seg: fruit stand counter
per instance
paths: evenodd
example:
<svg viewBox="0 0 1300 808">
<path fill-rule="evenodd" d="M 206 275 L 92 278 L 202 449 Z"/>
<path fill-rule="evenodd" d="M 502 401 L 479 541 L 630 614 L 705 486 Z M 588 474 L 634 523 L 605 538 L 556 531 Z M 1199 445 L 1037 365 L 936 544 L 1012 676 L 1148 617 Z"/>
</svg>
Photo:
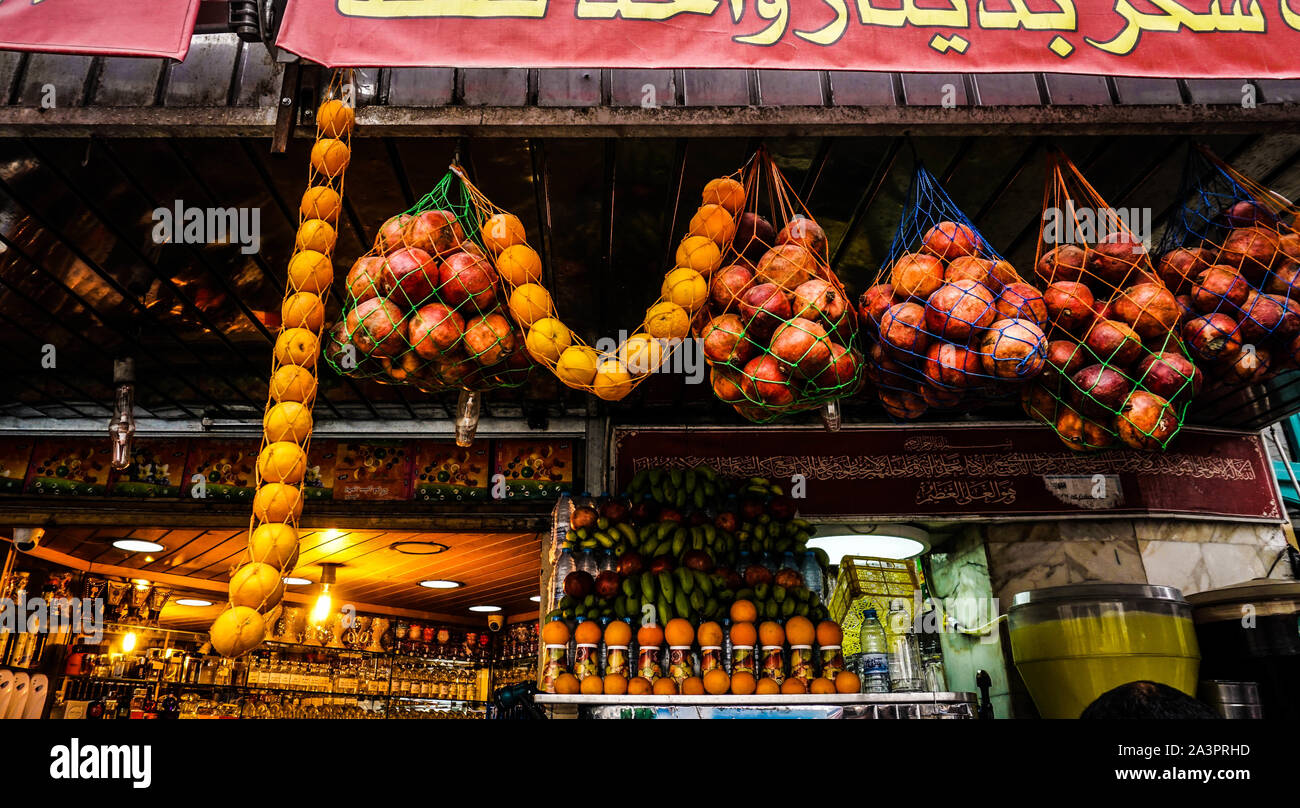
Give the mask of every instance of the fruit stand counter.
<svg viewBox="0 0 1300 808">
<path fill-rule="evenodd" d="M 535 702 L 545 707 L 551 718 L 661 718 L 694 719 L 783 718 L 820 718 L 824 719 L 897 718 L 973 719 L 978 712 L 976 694 L 968 692 L 789 695 L 752 695 L 741 698 L 727 695 L 661 695 L 633 696 L 536 694 Z"/>
</svg>

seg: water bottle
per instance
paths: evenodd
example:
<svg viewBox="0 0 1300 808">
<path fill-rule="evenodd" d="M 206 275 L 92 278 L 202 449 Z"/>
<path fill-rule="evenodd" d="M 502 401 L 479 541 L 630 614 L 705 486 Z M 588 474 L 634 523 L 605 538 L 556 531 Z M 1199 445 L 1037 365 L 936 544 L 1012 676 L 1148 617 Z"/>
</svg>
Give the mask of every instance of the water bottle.
<svg viewBox="0 0 1300 808">
<path fill-rule="evenodd" d="M 863 693 L 887 693 L 890 689 L 890 673 L 888 663 L 888 649 L 886 636 L 873 607 L 863 611 L 859 639 L 861 652 L 858 659 Z"/>
<path fill-rule="evenodd" d="M 800 568 L 792 551 L 785 551 L 781 556 L 779 564 L 779 569 L 790 569 L 799 572 Z"/>
<path fill-rule="evenodd" d="M 917 692 L 923 690 L 923 682 L 917 638 L 902 600 L 894 600 L 891 605 L 887 618 L 890 628 L 888 667 L 890 690 L 894 692 Z"/>
<path fill-rule="evenodd" d="M 599 550 L 595 551 L 598 557 L 596 565 L 597 569 L 596 575 L 602 572 L 614 570 L 616 565 L 616 560 L 612 550 Z"/>
<path fill-rule="evenodd" d="M 595 550 L 578 550 L 575 554 L 574 560 L 575 568 L 586 572 L 594 578 L 599 572 L 594 554 Z"/>
<path fill-rule="evenodd" d="M 818 595 L 825 603 L 827 599 L 824 589 L 824 578 L 822 569 L 815 553 L 806 552 L 800 554 L 797 563 L 797 568 L 800 572 L 805 585 L 811 593 Z"/>
<path fill-rule="evenodd" d="M 563 548 L 556 562 L 555 569 L 554 584 L 550 608 L 555 608 L 564 596 L 564 581 L 567 575 L 576 568 L 572 552 L 569 548 Z"/>
</svg>

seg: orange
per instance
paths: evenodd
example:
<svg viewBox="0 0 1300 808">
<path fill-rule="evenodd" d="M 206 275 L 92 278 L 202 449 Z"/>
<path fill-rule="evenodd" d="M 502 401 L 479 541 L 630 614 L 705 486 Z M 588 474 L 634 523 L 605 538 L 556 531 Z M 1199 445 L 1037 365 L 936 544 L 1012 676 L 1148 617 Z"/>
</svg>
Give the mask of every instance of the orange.
<svg viewBox="0 0 1300 808">
<path fill-rule="evenodd" d="M 752 622 L 737 622 L 732 625 L 730 631 L 730 635 L 733 645 L 744 647 L 752 647 L 756 644 L 757 638 L 757 633 Z"/>
<path fill-rule="evenodd" d="M 325 312 L 324 304 L 319 295 L 305 291 L 292 294 L 284 299 L 281 309 L 281 328 L 304 328 L 313 332 L 319 332 L 324 322 Z"/>
<path fill-rule="evenodd" d="M 678 267 L 667 273 L 661 286 L 661 297 L 681 307 L 689 312 L 695 312 L 707 302 L 709 295 L 708 283 L 700 272 L 688 267 Z"/>
<path fill-rule="evenodd" d="M 595 376 L 592 382 L 592 392 L 601 399 L 609 401 L 615 401 L 620 400 L 628 395 L 634 387 L 632 377 L 625 366 L 616 359 L 606 359 L 597 364 Z"/>
<path fill-rule="evenodd" d="M 298 444 L 285 441 L 276 441 L 268 444 L 260 453 L 257 460 L 257 470 L 263 482 L 275 482 L 297 484 L 302 481 L 306 466 L 306 454 Z"/>
<path fill-rule="evenodd" d="M 580 689 L 582 694 L 589 695 L 599 695 L 603 693 L 603 681 L 600 676 L 590 675 L 581 681 Z"/>
<path fill-rule="evenodd" d="M 688 236 L 680 243 L 675 255 L 676 266 L 692 269 L 705 276 L 711 275 L 721 264 L 722 256 L 718 245 L 710 239 L 703 236 Z"/>
<path fill-rule="evenodd" d="M 314 368 L 319 350 L 318 340 L 314 332 L 302 328 L 291 328 L 282 331 L 277 338 L 274 348 L 275 359 L 282 365 L 294 365 L 306 368 Z"/>
<path fill-rule="evenodd" d="M 735 223 L 731 214 L 722 206 L 715 204 L 704 204 L 699 208 L 690 221 L 688 234 L 692 236 L 703 236 L 712 240 L 721 247 L 729 246 L 735 234 Z"/>
<path fill-rule="evenodd" d="M 628 338 L 619 349 L 619 355 L 629 373 L 636 376 L 642 376 L 658 369 L 664 363 L 664 341 L 653 338 L 640 332 Z"/>
<path fill-rule="evenodd" d="M 264 483 L 257 491 L 254 497 L 253 508 L 255 518 L 260 522 L 279 524 L 295 522 L 300 518 L 302 510 L 302 496 L 299 488 L 281 483 Z"/>
<path fill-rule="evenodd" d="M 541 632 L 543 643 L 547 645 L 567 645 L 570 638 L 570 631 L 566 623 L 561 620 L 553 620 L 543 625 Z"/>
<path fill-rule="evenodd" d="M 769 677 L 764 677 L 758 681 L 754 691 L 755 695 L 775 695 L 781 693 L 781 686 L 773 679 Z"/>
<path fill-rule="evenodd" d="M 757 618 L 757 609 L 751 601 L 742 599 L 743 600 L 737 600 L 730 606 L 730 619 L 735 623 L 753 623 Z"/>
<path fill-rule="evenodd" d="M 510 311 L 521 325 L 525 327 L 531 326 L 536 321 L 549 317 L 553 310 L 553 304 L 551 296 L 545 288 L 535 283 L 529 283 L 518 286 L 510 295 L 508 304 Z"/>
<path fill-rule="evenodd" d="M 721 668 L 716 668 L 707 672 L 703 678 L 703 687 L 709 694 L 716 695 L 721 695 L 727 693 L 731 686 L 731 681 L 725 670 Z"/>
<path fill-rule="evenodd" d="M 332 225 L 322 219 L 312 218 L 304 221 L 298 228 L 295 244 L 297 250 L 311 250 L 323 253 L 331 253 L 336 243 L 336 232 Z"/>
<path fill-rule="evenodd" d="M 766 621 L 761 623 L 758 629 L 760 644 L 765 647 L 774 647 L 783 645 L 785 637 L 784 632 L 779 624 L 773 621 Z"/>
<path fill-rule="evenodd" d="M 299 213 L 303 219 L 320 219 L 332 223 L 336 223 L 341 209 L 341 199 L 338 193 L 330 187 L 322 185 L 308 188 L 301 199 Z"/>
<path fill-rule="evenodd" d="M 248 545 L 250 558 L 254 561 L 270 565 L 279 570 L 291 569 L 296 563 L 298 554 L 298 532 L 292 525 L 280 523 L 266 523 L 260 525 L 252 531 Z"/>
<path fill-rule="evenodd" d="M 811 646 L 816 638 L 816 630 L 813 624 L 808 618 L 796 615 L 789 618 L 785 625 L 785 634 L 791 646 Z"/>
<path fill-rule="evenodd" d="M 637 634 L 637 641 L 640 646 L 662 646 L 664 638 L 664 633 L 662 629 L 655 625 L 646 625 L 639 628 Z"/>
<path fill-rule="evenodd" d="M 731 676 L 730 681 L 730 688 L 732 693 L 738 695 L 749 695 L 755 692 L 757 681 L 750 672 L 740 671 Z"/>
<path fill-rule="evenodd" d="M 815 694 L 829 694 L 837 692 L 835 682 L 831 679 L 824 677 L 813 679 L 809 688 L 809 692 Z"/>
<path fill-rule="evenodd" d="M 562 673 L 555 680 L 554 686 L 556 694 L 577 694 L 581 692 L 581 684 L 577 678 L 571 673 Z"/>
<path fill-rule="evenodd" d="M 288 269 L 289 287 L 295 291 L 303 291 L 318 294 L 328 290 L 334 278 L 334 271 L 332 263 L 326 255 L 318 251 L 309 249 L 298 252 L 291 258 Z"/>
<path fill-rule="evenodd" d="M 603 684 L 603 693 L 610 695 L 625 695 L 628 691 L 629 683 L 627 678 L 620 674 L 608 674 L 604 677 Z"/>
<path fill-rule="evenodd" d="M 803 694 L 807 693 L 807 687 L 802 679 L 794 677 L 790 677 L 783 682 L 780 688 L 781 694 Z"/>
<path fill-rule="evenodd" d="M 745 190 L 741 183 L 730 177 L 721 177 L 709 181 L 704 188 L 702 196 L 702 201 L 707 204 L 714 204 L 719 205 L 735 216 L 744 206 L 745 200 Z"/>
<path fill-rule="evenodd" d="M 281 365 L 272 376 L 269 387 L 271 397 L 278 402 L 293 401 L 310 404 L 313 400 L 316 390 L 316 378 L 310 370 L 296 365 Z"/>
<path fill-rule="evenodd" d="M 694 638 L 695 632 L 690 622 L 683 618 L 673 618 L 666 624 L 664 632 L 669 646 L 690 646 Z"/>
<path fill-rule="evenodd" d="M 497 258 L 497 270 L 501 277 L 512 286 L 518 286 L 526 283 L 539 282 L 543 276 L 543 269 L 539 255 L 530 247 L 524 244 L 515 244 L 504 249 Z"/>
<path fill-rule="evenodd" d="M 317 114 L 317 127 L 319 132 L 332 138 L 338 138 L 352 131 L 355 117 L 354 111 L 340 100 L 333 99 L 325 102 L 319 107 Z"/>
<path fill-rule="evenodd" d="M 717 622 L 710 621 L 701 624 L 697 631 L 697 636 L 698 642 L 701 647 L 721 647 L 723 640 L 723 632 L 721 627 Z"/>
<path fill-rule="evenodd" d="M 296 402 L 285 402 L 276 404 L 266 411 L 263 422 L 266 439 L 270 442 L 285 441 L 300 443 L 310 435 L 312 430 L 312 412 L 303 404 Z"/>
<path fill-rule="evenodd" d="M 653 692 L 653 688 L 650 682 L 643 677 L 638 676 L 629 680 L 627 684 L 627 695 L 648 695 Z"/>
<path fill-rule="evenodd" d="M 824 620 L 816 627 L 817 642 L 820 647 L 839 646 L 842 644 L 842 630 L 838 623 L 831 620 Z"/>
<path fill-rule="evenodd" d="M 597 366 L 597 355 L 594 350 L 586 346 L 574 345 L 563 350 L 558 358 L 554 372 L 557 377 L 568 386 L 582 388 L 592 385 L 596 374 Z"/>
<path fill-rule="evenodd" d="M 861 684 L 860 679 L 857 674 L 849 671 L 841 671 L 836 676 L 834 682 L 836 691 L 840 693 L 859 693 L 861 690 Z"/>
<path fill-rule="evenodd" d="M 350 162 L 350 148 L 340 140 L 333 138 L 319 138 L 312 147 L 310 159 L 311 166 L 316 172 L 332 179 L 341 175 Z"/>
<path fill-rule="evenodd" d="M 661 301 L 650 308 L 646 313 L 645 326 L 645 331 L 651 336 L 662 339 L 683 339 L 689 334 L 691 317 L 688 312 L 680 305 L 671 301 Z"/>
<path fill-rule="evenodd" d="M 653 687 L 653 695 L 679 695 L 679 690 L 677 685 L 673 679 L 666 677 L 655 680 Z"/>
<path fill-rule="evenodd" d="M 626 623 L 620 620 L 615 620 L 606 627 L 604 634 L 604 640 L 607 646 L 626 647 L 630 644 L 632 634 L 630 626 Z"/>
<path fill-rule="evenodd" d="M 562 353 L 571 346 L 572 338 L 570 331 L 560 320 L 552 317 L 542 317 L 532 323 L 526 334 L 525 345 L 530 354 L 540 361 L 550 363 L 557 362 Z"/>
<path fill-rule="evenodd" d="M 526 241 L 526 234 L 521 221 L 514 215 L 507 213 L 498 213 L 489 218 L 484 224 L 480 234 L 484 244 L 492 254 L 497 255 L 512 246 L 522 244 Z"/>
<path fill-rule="evenodd" d="M 577 644 L 593 645 L 599 643 L 602 633 L 599 625 L 593 621 L 588 620 L 577 623 L 574 633 L 574 638 Z"/>
<path fill-rule="evenodd" d="M 706 691 L 705 685 L 702 679 L 698 677 L 692 676 L 682 681 L 681 688 L 681 694 L 686 695 L 704 695 Z"/>
</svg>

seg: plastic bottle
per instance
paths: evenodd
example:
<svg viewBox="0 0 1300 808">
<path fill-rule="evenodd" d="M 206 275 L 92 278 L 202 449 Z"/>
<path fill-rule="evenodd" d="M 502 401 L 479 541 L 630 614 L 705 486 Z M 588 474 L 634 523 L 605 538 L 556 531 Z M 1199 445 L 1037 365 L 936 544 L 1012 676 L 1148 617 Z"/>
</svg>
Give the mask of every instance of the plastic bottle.
<svg viewBox="0 0 1300 808">
<path fill-rule="evenodd" d="M 894 600 L 891 605 L 887 618 L 890 628 L 888 665 L 890 688 L 891 692 L 916 692 L 924 690 L 917 637 L 902 600 Z"/>
<path fill-rule="evenodd" d="M 567 575 L 576 568 L 575 561 L 571 550 L 566 548 L 561 550 L 560 555 L 556 562 L 555 569 L 554 586 L 550 607 L 555 608 L 564 596 L 564 581 Z"/>
<path fill-rule="evenodd" d="M 888 647 L 885 633 L 874 608 L 866 608 L 863 613 L 859 637 L 861 652 L 859 657 L 860 675 L 863 693 L 887 693 L 890 689 L 890 673 L 888 663 Z"/>
<path fill-rule="evenodd" d="M 597 575 L 601 572 L 614 570 L 616 565 L 616 559 L 612 550 L 599 550 L 595 551 L 597 555 L 596 572 Z"/>
<path fill-rule="evenodd" d="M 826 595 L 824 588 L 824 575 L 816 554 L 811 552 L 805 552 L 798 555 L 797 560 L 798 568 L 805 584 L 809 591 L 818 595 L 825 603 Z"/>
<path fill-rule="evenodd" d="M 586 572 L 594 578 L 599 572 L 594 550 L 585 550 L 579 549 L 575 554 L 574 558 L 575 568 Z"/>
</svg>

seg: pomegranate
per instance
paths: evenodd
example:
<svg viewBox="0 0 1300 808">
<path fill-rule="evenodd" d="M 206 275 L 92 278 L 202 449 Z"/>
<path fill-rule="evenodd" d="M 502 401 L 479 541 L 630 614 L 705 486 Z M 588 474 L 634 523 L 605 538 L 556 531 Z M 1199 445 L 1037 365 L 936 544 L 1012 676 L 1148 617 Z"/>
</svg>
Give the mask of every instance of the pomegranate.
<svg viewBox="0 0 1300 808">
<path fill-rule="evenodd" d="M 1256 344 L 1269 337 L 1282 325 L 1288 310 L 1279 302 L 1279 298 L 1258 294 L 1252 291 L 1243 305 L 1238 323 L 1238 335 L 1244 344 Z"/>
<path fill-rule="evenodd" d="M 771 354 L 787 366 L 795 377 L 806 379 L 812 378 L 825 369 L 831 360 L 830 342 L 825 329 L 820 325 L 807 319 L 796 317 L 780 325 L 773 334 L 770 346 Z"/>
<path fill-rule="evenodd" d="M 395 250 L 384 259 L 382 282 L 383 291 L 394 302 L 409 309 L 431 302 L 434 289 L 438 282 L 438 271 L 434 259 L 422 249 L 404 247 Z"/>
<path fill-rule="evenodd" d="M 408 323 L 408 340 L 417 354 L 426 359 L 433 359 L 452 349 L 462 338 L 465 325 L 463 317 L 443 304 L 434 303 L 418 309 L 411 317 Z"/>
<path fill-rule="evenodd" d="M 617 572 L 625 578 L 640 574 L 644 568 L 644 558 L 640 553 L 633 551 L 629 551 L 620 556 L 616 566 Z"/>
<path fill-rule="evenodd" d="M 877 284 L 867 289 L 860 297 L 858 303 L 859 312 L 864 322 L 870 322 L 878 328 L 886 310 L 897 303 L 902 302 L 895 296 L 892 284 Z"/>
<path fill-rule="evenodd" d="M 923 398 L 915 393 L 906 390 L 880 389 L 877 395 L 885 411 L 892 417 L 902 420 L 912 420 L 918 418 L 926 412 L 927 405 Z"/>
<path fill-rule="evenodd" d="M 742 371 L 741 388 L 747 399 L 751 402 L 780 407 L 787 406 L 793 403 L 794 395 L 786 368 L 773 356 L 764 355 L 754 358 L 747 363 Z"/>
<path fill-rule="evenodd" d="M 479 316 L 467 321 L 464 336 L 466 349 L 472 359 L 482 366 L 493 365 L 506 355 L 514 351 L 517 345 L 516 336 L 506 319 L 500 314 L 493 313 L 483 316 Z"/>
<path fill-rule="evenodd" d="M 1252 350 L 1242 350 L 1235 359 L 1225 365 L 1220 365 L 1217 369 L 1223 379 L 1234 384 L 1253 384 L 1261 382 L 1269 376 L 1271 371 L 1271 353 L 1266 349 L 1256 348 Z"/>
<path fill-rule="evenodd" d="M 1145 273 L 1146 247 L 1126 231 L 1110 233 L 1087 254 L 1085 265 L 1088 271 L 1112 287 L 1119 288 L 1138 282 L 1138 277 Z"/>
<path fill-rule="evenodd" d="M 442 298 L 448 305 L 459 310 L 467 301 L 480 312 L 490 311 L 496 300 L 495 287 L 497 280 L 496 272 L 485 258 L 462 251 L 451 253 L 442 264 L 439 271 L 440 283 L 439 291 Z"/>
<path fill-rule="evenodd" d="M 1028 417 L 1051 426 L 1055 426 L 1060 405 L 1054 392 L 1046 386 L 1036 383 L 1026 384 L 1022 389 L 1020 399 L 1022 409 Z"/>
<path fill-rule="evenodd" d="M 987 330 L 980 344 L 981 359 L 984 370 L 990 375 L 998 378 L 1022 380 L 1034 377 L 1044 370 L 1046 355 L 1046 339 L 1042 330 L 1034 323 L 1023 319 L 1007 318 L 996 322 Z"/>
<path fill-rule="evenodd" d="M 1118 368 L 1127 368 L 1138 359 L 1143 349 L 1140 336 L 1127 324 L 1113 320 L 1098 319 L 1089 329 L 1085 337 L 1085 343 L 1099 361 Z"/>
<path fill-rule="evenodd" d="M 973 351 L 945 342 L 937 342 L 928 349 L 922 369 L 928 383 L 941 389 L 964 388 L 978 385 L 981 373 L 980 355 Z"/>
<path fill-rule="evenodd" d="M 788 243 L 777 245 L 766 252 L 758 261 L 755 274 L 760 281 L 774 284 L 786 291 L 791 291 L 817 275 L 818 265 L 815 255 L 799 244 Z"/>
<path fill-rule="evenodd" d="M 384 293 L 383 280 L 385 262 L 382 257 L 366 255 L 358 259 L 349 271 L 345 280 L 346 289 L 352 305 L 377 297 Z"/>
<path fill-rule="evenodd" d="M 1232 230 L 1223 242 L 1219 258 L 1220 263 L 1238 268 L 1247 281 L 1255 286 L 1262 286 L 1278 253 L 1280 244 L 1278 234 L 1273 229 L 1257 226 L 1250 226 Z"/>
<path fill-rule="evenodd" d="M 1289 260 L 1279 260 L 1278 264 L 1266 280 L 1264 288 L 1266 292 L 1293 299 L 1300 299 L 1300 263 L 1295 259 Z"/>
<path fill-rule="evenodd" d="M 1279 233 L 1279 251 L 1288 261 L 1300 261 L 1300 232 L 1292 230 Z M 1275 272 L 1277 271 L 1275 262 Z"/>
<path fill-rule="evenodd" d="M 839 326 L 849 308 L 844 295 L 833 285 L 825 280 L 812 279 L 795 288 L 792 300 L 793 316 L 821 322 L 828 328 L 835 328 Z"/>
<path fill-rule="evenodd" d="M 716 365 L 710 370 L 711 386 L 715 395 L 719 400 L 729 403 L 739 402 L 745 400 L 745 395 L 740 385 L 742 378 L 739 372 L 727 366 Z"/>
<path fill-rule="evenodd" d="M 937 388 L 929 384 L 921 384 L 916 386 L 916 392 L 922 399 L 927 407 L 949 409 L 958 407 L 963 401 L 962 393 L 956 390 L 943 389 Z"/>
<path fill-rule="evenodd" d="M 1060 327 L 1073 333 L 1080 333 L 1091 324 L 1095 316 L 1094 308 L 1095 299 L 1090 289 L 1084 283 L 1072 281 L 1057 281 L 1048 285 L 1043 292 L 1043 299 L 1051 322 Z"/>
<path fill-rule="evenodd" d="M 712 558 L 706 551 L 692 549 L 685 552 L 682 556 L 682 562 L 683 566 L 693 570 L 697 570 L 705 573 L 712 571 L 714 563 Z"/>
<path fill-rule="evenodd" d="M 437 255 L 450 252 L 458 247 L 464 239 L 464 232 L 454 213 L 444 210 L 431 210 L 417 215 L 406 226 L 406 242 L 408 246 L 420 248 L 433 255 Z"/>
<path fill-rule="evenodd" d="M 1162 343 L 1177 325 L 1181 313 L 1174 295 L 1157 283 L 1142 283 L 1125 289 L 1115 301 L 1115 313 L 1123 321 L 1130 325 L 1142 339 L 1155 343 Z"/>
<path fill-rule="evenodd" d="M 1196 358 L 1212 362 L 1231 362 L 1242 349 L 1242 344 L 1238 336 L 1238 324 L 1231 318 L 1223 314 L 1216 313 L 1204 315 L 1191 319 L 1184 325 L 1182 335 L 1187 347 Z"/>
<path fill-rule="evenodd" d="M 764 584 L 771 584 L 773 579 L 773 573 L 763 565 L 759 564 L 751 564 L 742 575 L 747 586 L 752 588 Z"/>
<path fill-rule="evenodd" d="M 1197 315 L 1193 300 L 1190 295 L 1179 295 L 1175 299 L 1179 309 L 1179 327 L 1185 324 L 1187 320 Z"/>
<path fill-rule="evenodd" d="M 1045 351 L 1043 375 L 1044 381 L 1051 385 L 1058 385 L 1065 379 L 1071 378 L 1090 360 L 1086 351 L 1077 343 L 1070 340 L 1058 339 L 1048 343 Z"/>
<path fill-rule="evenodd" d="M 771 335 L 780 324 L 791 317 L 791 306 L 786 294 L 774 283 L 762 283 L 752 287 L 744 293 L 740 300 L 740 314 L 742 322 L 751 335 L 763 338 Z"/>
<path fill-rule="evenodd" d="M 1085 251 L 1078 246 L 1071 244 L 1064 244 L 1047 251 L 1039 260 L 1035 268 L 1036 272 L 1045 282 L 1052 283 L 1060 281 L 1080 281 L 1082 277 L 1085 263 Z"/>
<path fill-rule="evenodd" d="M 930 338 L 924 330 L 926 311 L 922 306 L 911 302 L 892 305 L 885 313 L 881 321 L 880 331 L 881 339 L 894 356 L 905 362 L 913 357 L 925 354 Z"/>
<path fill-rule="evenodd" d="M 999 319 L 1016 319 L 1027 320 L 1041 329 L 1047 328 L 1048 320 L 1048 310 L 1043 295 L 1034 286 L 1021 282 L 1015 282 L 1004 287 L 995 304 Z"/>
<path fill-rule="evenodd" d="M 675 559 L 670 554 L 660 554 L 651 559 L 650 563 L 648 568 L 650 572 L 657 574 L 663 572 L 672 572 L 676 567 Z"/>
<path fill-rule="evenodd" d="M 406 246 L 404 241 L 406 228 L 413 217 L 406 214 L 399 214 L 388 219 L 381 226 L 375 240 L 375 248 L 381 252 L 388 253 Z"/>
<path fill-rule="evenodd" d="M 736 228 L 733 245 L 737 252 L 742 254 L 750 263 L 755 264 L 769 248 L 776 244 L 776 232 L 767 219 L 752 212 L 743 212 L 736 220 Z"/>
<path fill-rule="evenodd" d="M 911 298 L 924 301 L 942 286 L 944 274 L 943 264 L 935 256 L 919 253 L 911 253 L 900 256 L 891 269 L 890 279 L 896 295 L 902 298 Z"/>
<path fill-rule="evenodd" d="M 830 345 L 831 357 L 829 363 L 812 381 L 819 390 L 829 390 L 840 389 L 847 393 L 855 392 L 847 387 L 853 383 L 857 376 L 857 371 L 862 359 L 859 353 L 833 342 Z"/>
<path fill-rule="evenodd" d="M 996 293 L 1000 293 L 1001 289 L 1007 285 L 1020 281 L 1021 279 L 1015 269 L 1008 261 L 999 259 L 995 261 L 989 271 L 992 284 L 991 290 Z"/>
<path fill-rule="evenodd" d="M 587 572 L 583 570 L 575 570 L 567 574 L 563 582 L 563 588 L 566 595 L 578 599 L 584 598 L 592 593 L 595 582 L 593 577 Z"/>
<path fill-rule="evenodd" d="M 756 352 L 758 346 L 747 339 L 739 316 L 732 314 L 724 314 L 713 318 L 704 327 L 701 332 L 704 355 L 713 362 L 743 366 Z"/>
<path fill-rule="evenodd" d="M 1223 312 L 1235 317 L 1251 292 L 1251 288 L 1242 275 L 1233 268 L 1225 265 L 1213 265 L 1200 274 L 1192 288 L 1191 296 L 1193 304 L 1198 311 L 1205 313 Z"/>
<path fill-rule="evenodd" d="M 1253 200 L 1242 200 L 1234 203 L 1222 212 L 1222 220 L 1231 227 L 1244 227 L 1257 224 L 1264 224 L 1270 226 L 1277 225 L 1278 217 L 1262 204 Z"/>
<path fill-rule="evenodd" d="M 1202 247 L 1172 249 L 1161 257 L 1157 270 L 1159 276 L 1167 288 L 1176 294 L 1181 294 L 1189 290 L 1195 278 L 1214 263 L 1211 251 Z"/>
<path fill-rule="evenodd" d="M 1199 392 L 1202 382 L 1202 373 L 1194 364 L 1180 353 L 1171 351 L 1149 354 L 1140 361 L 1134 372 L 1137 385 L 1171 402 L 1180 403 L 1192 400 Z"/>
<path fill-rule="evenodd" d="M 982 245 L 981 240 L 970 226 L 950 221 L 941 221 L 929 229 L 922 237 L 922 250 L 944 261 L 948 261 L 963 256 L 972 256 L 978 254 Z"/>
<path fill-rule="evenodd" d="M 953 283 L 946 283 L 931 295 L 925 304 L 925 323 L 928 331 L 950 341 L 965 344 L 973 333 L 989 326 L 996 318 L 993 296 L 983 284 L 973 280 L 964 280 Z"/>
<path fill-rule="evenodd" d="M 1177 431 L 1180 425 L 1172 407 L 1164 398 L 1149 392 L 1139 390 L 1132 393 L 1126 400 L 1117 420 L 1119 438 L 1126 445 L 1137 450 L 1156 451 L 1162 450 Z"/>
<path fill-rule="evenodd" d="M 944 278 L 945 282 L 950 283 L 965 280 L 975 281 L 992 290 L 996 289 L 1000 291 L 1002 283 L 994 279 L 990 272 L 994 265 L 993 261 L 973 256 L 959 256 L 951 261 L 945 271 Z"/>
<path fill-rule="evenodd" d="M 1284 309 L 1282 319 L 1273 333 L 1275 338 L 1288 339 L 1295 334 L 1300 332 L 1300 302 L 1278 295 L 1267 295 L 1277 301 Z"/>
<path fill-rule="evenodd" d="M 594 594 L 602 598 L 611 598 L 619 594 L 621 582 L 619 575 L 615 570 L 606 570 L 601 572 L 596 576 L 594 584 Z"/>
<path fill-rule="evenodd" d="M 380 298 L 372 298 L 359 304 L 349 312 L 345 319 L 345 331 L 350 341 L 362 356 L 393 357 L 407 348 L 405 321 L 400 309 L 392 303 Z"/>
<path fill-rule="evenodd" d="M 813 220 L 797 213 L 781 230 L 777 235 L 776 240 L 777 245 L 790 244 L 795 244 L 803 247 L 815 256 L 819 256 L 823 260 L 827 260 L 828 250 L 827 236 L 823 228 Z"/>
<path fill-rule="evenodd" d="M 1075 451 L 1090 451 L 1107 447 L 1114 443 L 1114 436 L 1096 422 L 1088 419 L 1069 406 L 1061 405 L 1058 411 L 1055 427 L 1058 436 L 1066 446 Z"/>
<path fill-rule="evenodd" d="M 710 300 L 716 312 L 735 311 L 738 299 L 753 285 L 754 277 L 751 270 L 736 264 L 717 270 L 713 275 L 710 282 Z"/>
<path fill-rule="evenodd" d="M 1072 379 L 1072 384 L 1068 390 L 1068 396 L 1073 406 L 1083 415 L 1101 420 L 1106 420 L 1112 417 L 1119 411 L 1131 391 L 1131 387 L 1127 379 L 1117 371 L 1100 364 L 1095 364 L 1084 368 L 1076 373 Z"/>
</svg>

